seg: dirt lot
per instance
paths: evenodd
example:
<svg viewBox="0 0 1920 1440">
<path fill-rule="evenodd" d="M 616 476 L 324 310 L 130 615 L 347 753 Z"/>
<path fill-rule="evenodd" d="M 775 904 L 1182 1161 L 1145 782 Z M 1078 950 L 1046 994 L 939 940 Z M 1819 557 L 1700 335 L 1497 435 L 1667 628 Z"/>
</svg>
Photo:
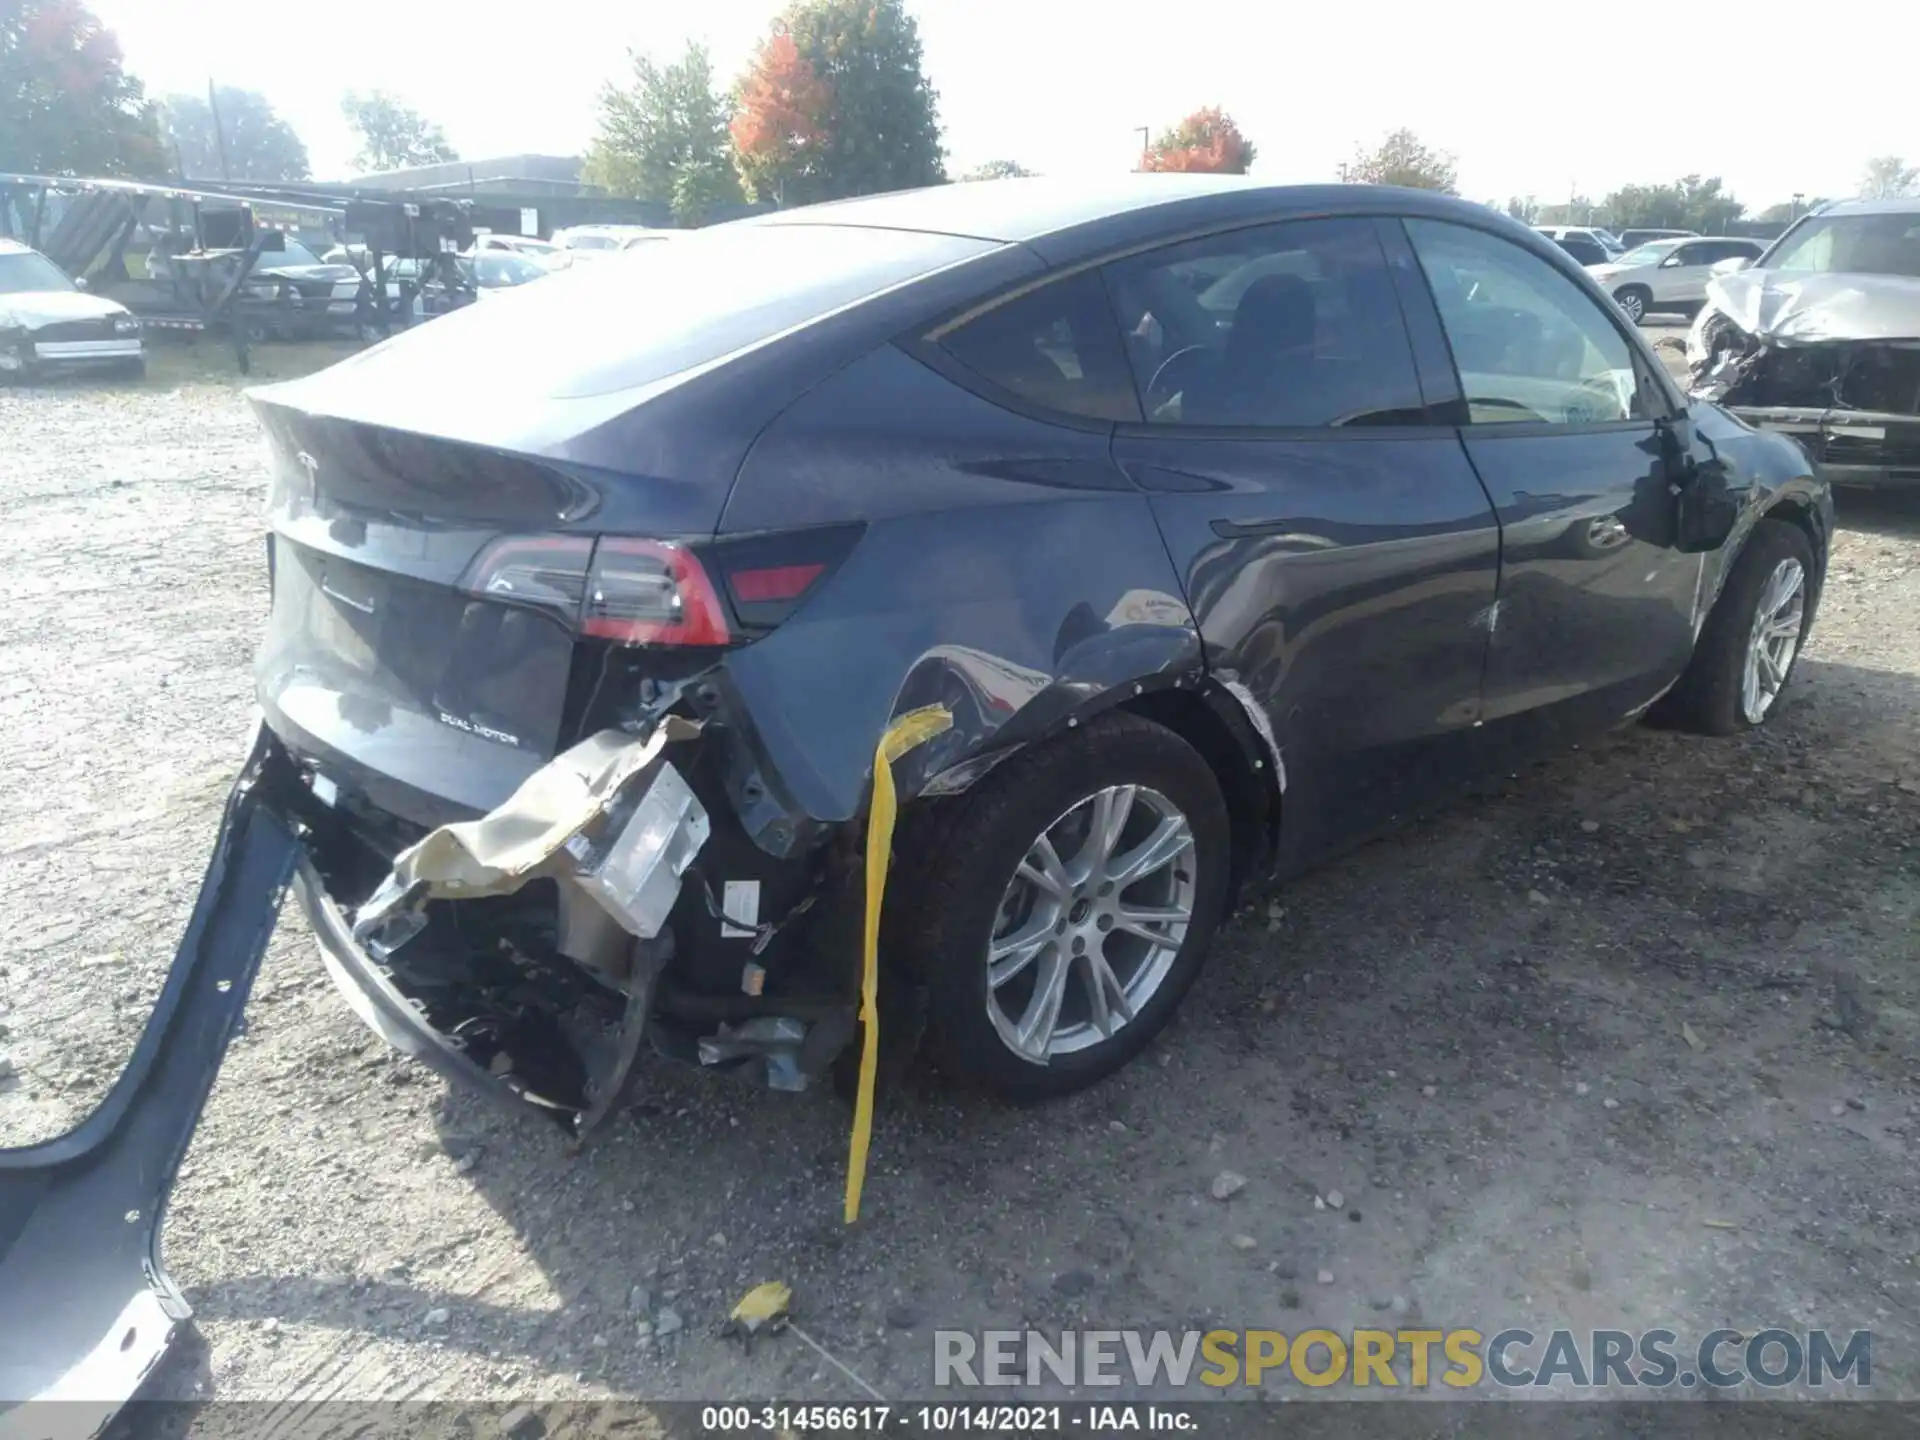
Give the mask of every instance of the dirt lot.
<svg viewBox="0 0 1920 1440">
<path fill-rule="evenodd" d="M 1254 904 L 1227 934 L 1176 1026 L 1121 1078 L 1071 1102 L 1016 1112 L 922 1085 L 882 1105 L 864 1223 L 839 1224 L 848 1113 L 830 1094 L 776 1095 L 656 1065 L 632 1119 L 577 1156 L 553 1129 L 494 1115 L 373 1042 L 322 976 L 303 923 L 288 911 L 177 1191 L 166 1251 L 204 1336 L 163 1377 L 168 1394 L 262 1397 L 856 1396 L 853 1386 L 790 1336 L 743 1355 L 711 1331 L 741 1290 L 768 1277 L 792 1281 L 809 1331 L 886 1394 L 928 1394 L 934 1325 L 1358 1326 L 1410 1314 L 1437 1325 L 1708 1329 L 1769 1324 L 1873 1329 L 1875 1392 L 1920 1397 L 1920 953 L 1920 504 L 1848 499 L 1817 635 L 1783 711 L 1763 733 L 1724 742 L 1633 728 Z M 258 443 L 232 384 L 161 381 L 139 389 L 0 390 L 0 490 L 10 555 L 0 580 L 0 978 L 16 1075 L 0 1094 L 0 1135 L 15 1143 L 71 1125 L 111 1082 L 156 992 L 193 896 L 247 724 L 248 663 L 264 599 Z M 1248 1180 L 1226 1203 L 1208 1193 L 1224 1168 Z"/>
</svg>

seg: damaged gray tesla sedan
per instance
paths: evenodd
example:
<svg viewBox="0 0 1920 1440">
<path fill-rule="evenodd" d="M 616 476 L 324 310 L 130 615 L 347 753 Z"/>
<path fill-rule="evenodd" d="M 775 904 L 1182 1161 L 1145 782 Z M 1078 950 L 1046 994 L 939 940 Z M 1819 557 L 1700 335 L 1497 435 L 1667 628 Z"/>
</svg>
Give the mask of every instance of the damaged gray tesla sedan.
<svg viewBox="0 0 1920 1440">
<path fill-rule="evenodd" d="M 1281 190 L 1218 177 L 1136 176 L 1089 188 L 1026 180 L 955 186 L 763 216 L 579 268 L 406 334 L 313 377 L 252 393 L 270 447 L 270 618 L 256 668 L 263 719 L 159 1013 L 103 1112 L 53 1148 L 0 1155 L 0 1287 L 61 1275 L 69 1311 L 0 1363 L 0 1382 L 51 1385 L 85 1354 L 101 1389 L 137 1373 L 182 1310 L 153 1257 L 158 1212 L 289 881 L 350 1004 L 389 1040 L 469 1085 L 585 1132 L 616 1106 L 644 1050 L 799 1090 L 859 1057 L 869 1094 L 878 1032 L 904 1063 L 923 1035 L 949 1075 L 1021 1099 L 1072 1091 L 1119 1068 L 1166 1024 L 1245 881 L 1300 869 L 1521 760 L 1659 708 L 1674 722 L 1726 734 L 1769 717 L 1814 618 L 1832 510 L 1800 447 L 1684 397 L 1619 310 L 1551 242 L 1488 209 L 1426 193 L 1348 186 Z M 126 1215 L 115 1247 L 73 1220 Z"/>
<path fill-rule="evenodd" d="M 1720 403 L 1748 422 L 1796 437 L 1833 483 L 1868 486 L 1920 484 L 1920 198 L 1835 203 L 1799 220 L 1752 267 L 1714 279 L 1687 343 L 1696 396 Z"/>
</svg>

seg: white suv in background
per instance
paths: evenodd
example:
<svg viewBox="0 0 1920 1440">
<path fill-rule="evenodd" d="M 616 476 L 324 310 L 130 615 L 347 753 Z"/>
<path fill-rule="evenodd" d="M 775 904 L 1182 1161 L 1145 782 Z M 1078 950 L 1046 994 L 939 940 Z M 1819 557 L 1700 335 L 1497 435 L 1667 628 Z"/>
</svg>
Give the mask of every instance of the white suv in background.
<svg viewBox="0 0 1920 1440">
<path fill-rule="evenodd" d="M 1589 274 L 1610 293 L 1630 319 L 1637 323 L 1655 311 L 1677 311 L 1690 314 L 1705 302 L 1707 283 L 1718 263 L 1735 260 L 1751 264 L 1765 249 L 1763 242 L 1737 237 L 1705 237 L 1701 238 L 1652 240 L 1606 263 L 1587 267 Z"/>
</svg>

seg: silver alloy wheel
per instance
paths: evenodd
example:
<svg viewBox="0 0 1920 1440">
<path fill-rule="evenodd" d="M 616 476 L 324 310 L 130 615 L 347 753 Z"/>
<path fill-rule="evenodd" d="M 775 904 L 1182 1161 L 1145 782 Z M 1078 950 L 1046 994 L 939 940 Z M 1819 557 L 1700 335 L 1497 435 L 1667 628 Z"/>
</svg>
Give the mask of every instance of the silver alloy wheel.
<svg viewBox="0 0 1920 1440">
<path fill-rule="evenodd" d="M 1804 621 L 1806 596 L 1805 573 L 1800 560 L 1790 557 L 1780 561 L 1761 590 L 1749 639 L 1740 699 L 1746 721 L 1755 725 L 1762 721 L 1778 697 L 1796 653 Z"/>
<path fill-rule="evenodd" d="M 1188 819 L 1166 796 L 1146 786 L 1119 785 L 1105 788 L 1068 809 L 1036 837 L 1004 892 L 986 953 L 988 1015 L 996 1031 L 1014 1053 L 1039 1064 L 1108 1040 L 1137 1015 L 1164 983 L 1188 931 L 1196 889 L 1195 842 Z"/>
<path fill-rule="evenodd" d="M 1629 290 L 1616 295 L 1615 298 L 1628 318 L 1638 325 L 1645 313 L 1645 303 L 1638 292 Z"/>
</svg>

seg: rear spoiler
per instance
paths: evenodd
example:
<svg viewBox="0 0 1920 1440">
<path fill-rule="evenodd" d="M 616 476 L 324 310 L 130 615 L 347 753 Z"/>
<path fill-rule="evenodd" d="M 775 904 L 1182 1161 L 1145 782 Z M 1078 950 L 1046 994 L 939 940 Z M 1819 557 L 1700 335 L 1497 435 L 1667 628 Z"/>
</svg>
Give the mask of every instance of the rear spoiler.
<svg viewBox="0 0 1920 1440">
<path fill-rule="evenodd" d="M 227 801 L 211 862 L 161 995 L 127 1066 L 101 1105 L 71 1132 L 31 1146 L 0 1151 L 0 1436 L 97 1435 L 158 1367 L 192 1310 L 164 1272 L 159 1233 L 173 1182 L 248 996 L 302 846 L 293 822 L 268 803 L 290 779 L 287 760 L 259 725 L 250 757 Z"/>
</svg>

